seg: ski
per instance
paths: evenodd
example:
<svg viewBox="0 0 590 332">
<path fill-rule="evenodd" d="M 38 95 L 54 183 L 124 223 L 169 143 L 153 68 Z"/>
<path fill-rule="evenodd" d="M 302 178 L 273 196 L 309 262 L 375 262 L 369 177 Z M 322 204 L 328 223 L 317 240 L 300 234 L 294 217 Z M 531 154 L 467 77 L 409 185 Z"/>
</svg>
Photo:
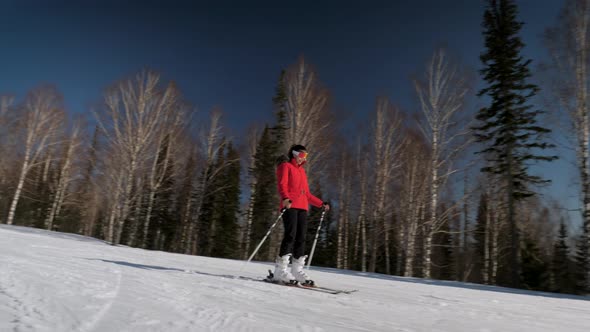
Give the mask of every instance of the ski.
<svg viewBox="0 0 590 332">
<path fill-rule="evenodd" d="M 187 271 L 188 272 L 203 274 L 209 276 L 214 276 L 232 279 L 238 279 L 252 281 L 269 283 L 281 286 L 291 287 L 327 293 L 334 294 L 349 294 L 359 291 L 356 289 L 350 289 L 348 290 L 325 287 L 315 285 L 313 286 L 308 286 L 302 285 L 298 283 L 290 284 L 284 284 L 270 278 L 271 273 L 265 278 L 256 278 L 244 276 L 228 275 L 216 275 L 207 273 L 203 273 L 195 271 Z"/>
<path fill-rule="evenodd" d="M 327 292 L 331 292 L 335 294 L 349 294 L 359 291 L 356 289 L 351 289 L 347 290 L 341 289 L 337 289 L 320 286 L 301 286 L 299 287 L 313 289 L 324 291 Z"/>
<path fill-rule="evenodd" d="M 287 284 L 270 279 L 267 278 L 263 279 L 256 279 L 262 281 L 273 284 L 282 286 L 296 288 L 325 293 L 334 295 L 341 294 L 349 294 L 358 290 L 342 290 L 323 287 L 317 286 L 304 286 L 298 283 L 292 284 Z"/>
<path fill-rule="evenodd" d="M 326 287 L 318 286 L 314 284 L 312 285 L 304 285 L 298 282 L 290 284 L 286 284 L 273 279 L 273 273 L 269 269 L 269 274 L 263 281 L 274 284 L 279 285 L 290 287 L 294 287 L 316 291 L 335 295 L 338 294 L 350 294 L 357 291 L 356 289 L 352 290 L 346 290 L 330 288 Z"/>
</svg>

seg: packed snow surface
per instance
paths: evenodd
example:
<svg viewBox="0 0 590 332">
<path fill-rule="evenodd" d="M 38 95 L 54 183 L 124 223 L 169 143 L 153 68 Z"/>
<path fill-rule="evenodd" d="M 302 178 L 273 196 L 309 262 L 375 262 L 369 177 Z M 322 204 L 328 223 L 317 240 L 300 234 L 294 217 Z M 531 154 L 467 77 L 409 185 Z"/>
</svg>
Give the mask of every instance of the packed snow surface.
<svg viewBox="0 0 590 332">
<path fill-rule="evenodd" d="M 358 289 L 355 293 L 333 295 L 305 289 L 275 285 L 236 277 L 241 276 L 255 279 L 264 277 L 273 264 L 264 262 L 255 262 L 245 265 L 243 261 L 183 255 L 111 245 L 96 239 L 75 235 L 14 226 L 0 225 L 0 331 L 351 331 L 590 331 L 590 298 L 547 293 L 533 292 L 455 282 L 436 281 L 312 267 L 309 273 L 320 286 L 347 290 Z"/>
</svg>

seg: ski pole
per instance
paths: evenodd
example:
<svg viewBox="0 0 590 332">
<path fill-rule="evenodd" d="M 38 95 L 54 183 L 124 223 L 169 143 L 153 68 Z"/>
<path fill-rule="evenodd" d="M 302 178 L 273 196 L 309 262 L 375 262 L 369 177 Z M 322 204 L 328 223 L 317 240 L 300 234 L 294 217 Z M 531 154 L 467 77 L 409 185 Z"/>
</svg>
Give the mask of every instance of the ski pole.
<svg viewBox="0 0 590 332">
<path fill-rule="evenodd" d="M 281 218 L 284 213 L 287 209 L 288 208 L 282 208 L 280 214 L 261 241 L 256 248 L 249 258 L 246 264 L 249 263 L 256 254 L 271 232 Z"/>
<path fill-rule="evenodd" d="M 314 241 L 312 247 L 310 255 L 308 262 L 307 269 L 309 270 L 314 253 L 317 242 L 322 224 L 326 211 L 327 210 L 323 209 L 318 227 L 316 233 Z"/>
</svg>

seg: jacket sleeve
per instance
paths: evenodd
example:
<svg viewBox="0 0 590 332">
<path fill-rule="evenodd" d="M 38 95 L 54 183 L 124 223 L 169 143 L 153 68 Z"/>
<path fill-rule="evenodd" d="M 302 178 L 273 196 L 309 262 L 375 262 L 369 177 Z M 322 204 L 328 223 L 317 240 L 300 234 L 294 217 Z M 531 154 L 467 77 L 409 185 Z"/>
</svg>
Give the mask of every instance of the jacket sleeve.
<svg viewBox="0 0 590 332">
<path fill-rule="evenodd" d="M 291 199 L 288 195 L 288 177 L 289 179 L 288 170 L 289 172 L 287 163 L 281 163 L 277 168 L 277 177 L 278 191 L 281 198 L 281 201 L 285 199 L 289 198 Z"/>
<path fill-rule="evenodd" d="M 319 208 L 322 207 L 323 203 L 323 201 L 317 197 L 308 192 L 307 194 L 308 198 L 308 201 L 314 206 Z"/>
</svg>

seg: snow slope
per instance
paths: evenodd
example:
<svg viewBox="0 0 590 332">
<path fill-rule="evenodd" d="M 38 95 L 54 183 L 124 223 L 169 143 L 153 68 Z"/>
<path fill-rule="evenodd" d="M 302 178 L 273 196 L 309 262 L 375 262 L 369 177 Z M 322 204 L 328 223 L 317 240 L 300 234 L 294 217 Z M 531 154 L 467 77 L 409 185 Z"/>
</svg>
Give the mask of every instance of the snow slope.
<svg viewBox="0 0 590 332">
<path fill-rule="evenodd" d="M 356 293 L 335 295 L 235 278 L 233 276 L 260 277 L 271 267 L 271 263 L 250 263 L 240 272 L 245 262 L 151 251 L 119 246 L 115 247 L 92 238 L 28 228 L 0 225 L 0 331 L 399 331 L 590 331 L 590 298 L 523 291 L 477 285 L 416 279 L 329 269 L 313 269 L 310 273 L 319 284 L 333 288 L 358 289 Z"/>
</svg>

